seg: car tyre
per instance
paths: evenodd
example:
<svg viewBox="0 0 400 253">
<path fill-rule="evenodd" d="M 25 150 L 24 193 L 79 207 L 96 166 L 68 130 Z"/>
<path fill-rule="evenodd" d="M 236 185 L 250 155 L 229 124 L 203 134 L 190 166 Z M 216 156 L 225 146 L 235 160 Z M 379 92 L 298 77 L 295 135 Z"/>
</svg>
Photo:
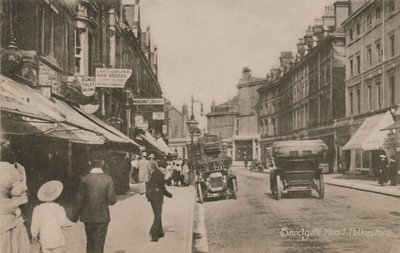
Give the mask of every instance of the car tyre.
<svg viewBox="0 0 400 253">
<path fill-rule="evenodd" d="M 279 175 L 277 175 L 276 178 L 276 199 L 279 200 L 282 198 L 283 185 L 281 179 Z"/>
<path fill-rule="evenodd" d="M 233 199 L 237 199 L 237 193 L 238 189 L 237 187 L 237 183 L 236 179 L 232 179 L 232 195 Z"/>
<path fill-rule="evenodd" d="M 324 179 L 322 173 L 319 177 L 319 179 L 317 181 L 317 187 L 319 198 L 319 199 L 323 199 L 324 197 Z"/>
<path fill-rule="evenodd" d="M 199 203 L 203 203 L 204 201 L 202 192 L 202 188 L 200 183 L 197 183 L 196 185 L 198 197 Z"/>
</svg>

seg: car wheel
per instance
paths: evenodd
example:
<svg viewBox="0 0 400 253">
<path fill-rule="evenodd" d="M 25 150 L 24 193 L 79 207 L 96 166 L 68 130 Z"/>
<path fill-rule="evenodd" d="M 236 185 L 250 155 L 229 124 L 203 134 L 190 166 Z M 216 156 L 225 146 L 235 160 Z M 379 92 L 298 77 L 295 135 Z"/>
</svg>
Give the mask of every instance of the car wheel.
<svg viewBox="0 0 400 253">
<path fill-rule="evenodd" d="M 281 179 L 279 175 L 277 175 L 276 178 L 276 199 L 279 200 L 283 197 L 282 196 L 283 187 Z"/>
<path fill-rule="evenodd" d="M 232 191 L 233 191 L 232 193 L 233 199 L 237 199 L 237 193 L 238 189 L 237 188 L 237 184 L 236 179 L 232 179 Z"/>
<path fill-rule="evenodd" d="M 317 186 L 319 198 L 322 199 L 324 198 L 324 179 L 322 173 L 319 178 Z"/>
<path fill-rule="evenodd" d="M 196 185 L 198 197 L 199 203 L 203 203 L 204 201 L 202 192 L 202 188 L 200 183 L 197 183 Z"/>
</svg>

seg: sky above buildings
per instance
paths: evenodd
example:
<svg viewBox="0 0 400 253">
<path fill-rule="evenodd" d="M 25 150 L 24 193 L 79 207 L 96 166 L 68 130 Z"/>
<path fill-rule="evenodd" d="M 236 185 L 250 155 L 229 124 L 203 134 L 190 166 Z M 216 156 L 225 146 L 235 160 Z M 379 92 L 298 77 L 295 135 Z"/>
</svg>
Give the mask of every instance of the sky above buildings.
<svg viewBox="0 0 400 253">
<path fill-rule="evenodd" d="M 190 105 L 190 98 L 193 93 L 194 98 L 203 102 L 205 111 L 209 111 L 211 101 L 221 103 L 236 95 L 237 91 L 236 86 L 240 77 L 243 67 L 248 66 L 252 71 L 252 75 L 258 77 L 265 77 L 272 67 L 278 66 L 280 52 L 289 50 L 295 52 L 298 38 L 304 36 L 307 26 L 313 24 L 315 18 L 320 18 L 324 12 L 324 7 L 332 5 L 333 0 L 170 0 L 141 0 L 141 26 L 144 31 L 147 25 L 151 27 L 151 44 L 158 47 L 159 80 L 163 90 L 164 97 L 168 98 L 179 110 L 184 102 Z M 196 104 L 194 109 L 198 111 L 200 106 Z"/>
</svg>

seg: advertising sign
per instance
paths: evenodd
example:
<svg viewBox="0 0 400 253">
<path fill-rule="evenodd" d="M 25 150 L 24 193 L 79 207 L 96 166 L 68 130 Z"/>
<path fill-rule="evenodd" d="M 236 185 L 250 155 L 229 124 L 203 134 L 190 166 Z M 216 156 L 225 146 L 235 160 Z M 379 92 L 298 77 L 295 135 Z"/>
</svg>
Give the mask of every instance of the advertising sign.
<svg viewBox="0 0 400 253">
<path fill-rule="evenodd" d="M 143 115 L 136 115 L 135 118 L 135 126 L 141 125 L 145 122 L 144 121 Z"/>
<path fill-rule="evenodd" d="M 96 87 L 109 88 L 122 88 L 124 87 L 127 80 L 131 75 L 133 70 L 129 69 L 115 69 L 101 68 L 97 68 L 96 71 Z"/>
<path fill-rule="evenodd" d="M 152 116 L 153 120 L 164 120 L 165 118 L 165 113 L 163 112 L 153 112 Z"/>
<path fill-rule="evenodd" d="M 94 95 L 96 86 L 96 82 L 95 77 L 82 77 L 81 82 L 81 88 L 82 94 L 86 96 L 90 96 Z"/>
<path fill-rule="evenodd" d="M 163 125 L 162 128 L 162 132 L 165 136 L 168 132 L 168 126 L 167 125 Z"/>
<path fill-rule="evenodd" d="M 164 105 L 164 99 L 162 98 L 135 98 L 137 99 L 133 99 L 133 104 L 136 105 Z"/>
</svg>

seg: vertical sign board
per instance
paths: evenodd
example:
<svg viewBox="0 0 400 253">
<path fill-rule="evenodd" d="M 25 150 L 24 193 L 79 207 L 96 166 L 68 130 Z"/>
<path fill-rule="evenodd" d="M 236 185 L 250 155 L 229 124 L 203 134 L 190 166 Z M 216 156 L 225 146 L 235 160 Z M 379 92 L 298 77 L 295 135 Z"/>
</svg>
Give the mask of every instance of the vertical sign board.
<svg viewBox="0 0 400 253">
<path fill-rule="evenodd" d="M 90 96 L 94 95 L 96 86 L 96 82 L 95 77 L 82 77 L 80 85 L 81 86 L 81 90 L 82 94 L 86 96 Z"/>
<path fill-rule="evenodd" d="M 132 73 L 132 69 L 115 69 L 101 68 L 97 68 L 96 71 L 96 87 L 107 88 L 124 88 L 126 82 L 131 75 Z"/>
<path fill-rule="evenodd" d="M 166 125 L 162 125 L 162 132 L 165 136 L 168 132 L 168 126 Z"/>
<path fill-rule="evenodd" d="M 58 94 L 60 93 L 60 85 L 58 81 L 61 79 L 60 74 L 45 64 L 41 62 L 39 62 L 39 84 L 40 86 L 51 87 L 51 92 Z"/>
</svg>

